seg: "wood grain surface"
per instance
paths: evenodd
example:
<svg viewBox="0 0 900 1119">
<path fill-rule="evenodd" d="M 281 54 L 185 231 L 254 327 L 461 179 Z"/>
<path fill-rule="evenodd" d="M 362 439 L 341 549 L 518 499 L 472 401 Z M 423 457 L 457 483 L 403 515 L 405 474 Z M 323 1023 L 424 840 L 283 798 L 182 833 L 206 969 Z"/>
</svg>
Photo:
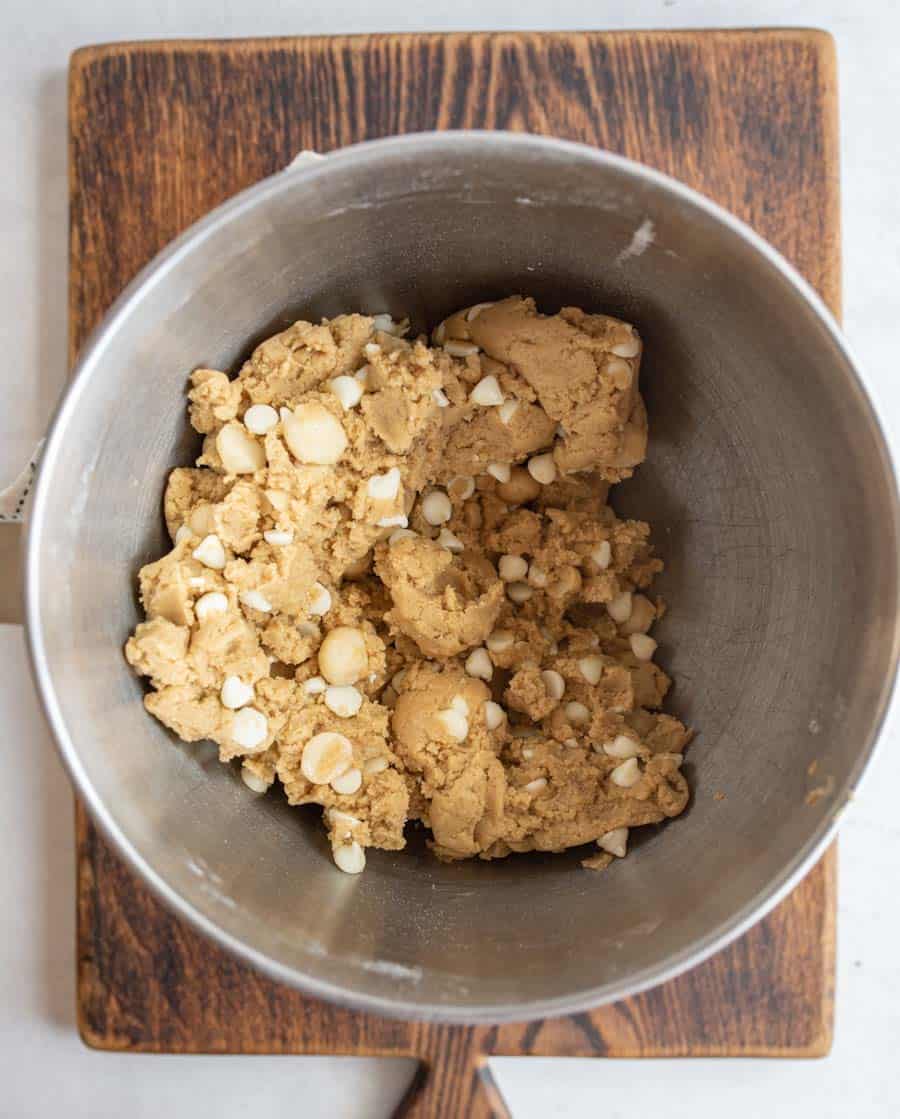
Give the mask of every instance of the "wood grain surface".
<svg viewBox="0 0 900 1119">
<path fill-rule="evenodd" d="M 836 312 L 839 308 L 839 218 L 835 62 L 832 40 L 815 31 L 426 35 L 245 41 L 124 44 L 85 48 L 73 55 L 70 73 L 71 243 L 70 306 L 71 358 L 127 280 L 176 234 L 234 192 L 283 167 L 301 148 L 328 150 L 364 139 L 423 129 L 502 128 L 557 135 L 611 149 L 661 169 L 692 185 L 747 220 L 798 266 Z M 162 1052 L 320 1053 L 414 1055 L 423 1063 L 403 1114 L 483 1117 L 505 1113 L 486 1072 L 486 1055 L 688 1056 L 710 1055 L 817 1056 L 828 1051 L 832 1032 L 836 861 L 833 849 L 784 902 L 741 939 L 698 968 L 648 993 L 587 1014 L 520 1025 L 468 1028 L 389 1021 L 317 1002 L 261 977 L 212 946 L 162 908 L 122 864 L 78 809 L 78 999 L 81 1036 L 97 1048 Z"/>
</svg>

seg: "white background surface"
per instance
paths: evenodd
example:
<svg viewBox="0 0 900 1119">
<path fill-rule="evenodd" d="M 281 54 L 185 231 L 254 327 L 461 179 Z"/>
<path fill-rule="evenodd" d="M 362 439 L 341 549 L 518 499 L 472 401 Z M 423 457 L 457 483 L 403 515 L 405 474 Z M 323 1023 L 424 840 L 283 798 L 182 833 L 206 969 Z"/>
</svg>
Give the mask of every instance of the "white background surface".
<svg viewBox="0 0 900 1119">
<path fill-rule="evenodd" d="M 12 478 L 42 429 L 66 375 L 66 233 L 65 70 L 69 51 L 88 42 L 171 36 L 219 36 L 399 30 L 807 25 L 827 27 L 837 38 L 840 60 L 845 270 L 845 323 L 895 447 L 900 429 L 900 305 L 900 125 L 899 5 L 893 0 L 745 0 L 738 2 L 523 0 L 441 0 L 426 6 L 392 1 L 333 0 L 316 6 L 275 0 L 158 0 L 118 4 L 111 0 L 6 0 L 0 46 L 0 351 L 5 356 L 0 387 L 0 484 Z M 0 627 L 0 716 L 4 730 L 5 781 L 0 782 L 0 816 L 6 841 L 0 874 L 0 1115 L 13 1119 L 235 1119 L 248 1116 L 377 1117 L 388 1115 L 411 1070 L 407 1063 L 307 1058 L 200 1058 L 103 1055 L 83 1049 L 74 1028 L 74 876 L 71 798 L 36 706 L 18 627 Z M 515 1118 L 600 1115 L 607 1119 L 643 1119 L 657 1112 L 694 1119 L 757 1119 L 760 1115 L 868 1119 L 900 1112 L 900 1087 L 895 1073 L 900 1030 L 900 968 L 898 950 L 900 828 L 894 791 L 900 780 L 900 723 L 895 706 L 880 755 L 842 830 L 837 1031 L 833 1055 L 825 1061 L 694 1061 L 650 1062 L 502 1060 L 491 1064 Z"/>
</svg>

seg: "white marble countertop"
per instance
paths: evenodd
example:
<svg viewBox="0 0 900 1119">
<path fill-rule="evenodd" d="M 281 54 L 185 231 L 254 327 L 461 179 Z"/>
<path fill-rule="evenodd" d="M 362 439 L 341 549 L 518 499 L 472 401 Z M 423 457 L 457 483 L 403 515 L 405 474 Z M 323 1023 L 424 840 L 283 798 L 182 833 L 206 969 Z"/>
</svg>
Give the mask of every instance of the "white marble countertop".
<svg viewBox="0 0 900 1119">
<path fill-rule="evenodd" d="M 895 372 L 900 346 L 900 193 L 898 189 L 900 80 L 895 45 L 900 32 L 900 6 L 893 0 L 721 0 L 554 1 L 436 0 L 425 9 L 392 0 L 374 6 L 355 0 L 333 0 L 317 9 L 277 0 L 141 0 L 122 6 L 103 0 L 6 0 L 0 55 L 0 153 L 5 171 L 0 182 L 0 343 L 6 358 L 0 393 L 0 485 L 11 479 L 43 428 L 66 373 L 66 211 L 65 78 L 68 52 L 85 43 L 134 38 L 322 33 L 397 30 L 813 25 L 833 31 L 840 58 L 846 326 L 893 444 L 900 449 L 900 379 Z M 411 1062 L 313 1058 L 160 1057 L 93 1053 L 82 1046 L 74 1025 L 74 876 L 71 796 L 33 696 L 20 628 L 0 625 L 0 697 L 7 779 L 0 785 L 0 818 L 9 841 L 0 878 L 0 1114 L 16 1119 L 216 1119 L 297 1114 L 307 1119 L 387 1116 L 411 1073 Z M 757 1119 L 762 1114 L 868 1119 L 900 1113 L 900 1082 L 891 1074 L 900 1037 L 900 971 L 896 950 L 900 895 L 896 887 L 900 829 L 893 790 L 900 780 L 900 720 L 895 703 L 880 754 L 842 829 L 836 1038 L 832 1055 L 823 1061 L 679 1061 L 495 1060 L 490 1064 L 515 1119 L 602 1114 L 609 1119 L 640 1119 L 663 1110 L 670 1119 L 718 1117 L 724 1105 L 731 1119 Z"/>
</svg>

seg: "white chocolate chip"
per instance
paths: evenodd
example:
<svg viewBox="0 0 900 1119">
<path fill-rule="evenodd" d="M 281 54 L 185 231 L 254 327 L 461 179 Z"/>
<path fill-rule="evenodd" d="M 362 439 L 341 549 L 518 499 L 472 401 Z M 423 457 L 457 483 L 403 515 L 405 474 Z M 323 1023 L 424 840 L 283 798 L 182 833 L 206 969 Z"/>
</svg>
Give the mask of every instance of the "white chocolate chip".
<svg viewBox="0 0 900 1119">
<path fill-rule="evenodd" d="M 353 749 L 351 741 L 345 735 L 335 732 L 326 731 L 313 736 L 304 747 L 300 766 L 303 776 L 313 784 L 321 785 L 328 784 L 348 770 L 353 762 Z"/>
<path fill-rule="evenodd" d="M 364 347 L 364 351 L 367 357 L 374 358 L 381 354 L 381 347 L 379 344 L 369 342 Z"/>
<path fill-rule="evenodd" d="M 288 447 L 296 459 L 303 464 L 328 465 L 338 463 L 347 447 L 348 440 L 342 424 L 324 405 L 315 402 L 299 405 L 283 419 L 284 437 Z"/>
<path fill-rule="evenodd" d="M 194 535 L 187 524 L 181 524 L 176 532 L 174 542 L 176 546 L 185 540 L 189 539 Z"/>
<path fill-rule="evenodd" d="M 437 712 L 436 719 L 441 725 L 446 734 L 456 741 L 460 742 L 465 740 L 469 730 L 467 718 L 460 712 L 451 707 Z"/>
<path fill-rule="evenodd" d="M 448 528 L 442 527 L 436 542 L 441 546 L 452 553 L 461 553 L 464 549 L 464 545 Z"/>
<path fill-rule="evenodd" d="M 636 758 L 632 757 L 623 762 L 611 772 L 610 777 L 613 783 L 620 787 L 629 788 L 636 784 L 641 779 L 641 770 Z"/>
<path fill-rule="evenodd" d="M 498 410 L 498 415 L 501 421 L 504 425 L 508 426 L 519 407 L 519 400 L 515 399 L 507 399 L 501 404 Z"/>
<path fill-rule="evenodd" d="M 371 777 L 386 771 L 389 767 L 389 759 L 383 756 L 379 756 L 368 760 L 364 763 L 363 768 L 364 773 L 367 777 Z"/>
<path fill-rule="evenodd" d="M 317 581 L 313 586 L 313 597 L 308 608 L 308 614 L 315 616 L 322 616 L 330 610 L 332 605 L 332 596 L 329 590 L 322 583 Z"/>
<path fill-rule="evenodd" d="M 647 635 L 642 633 L 633 633 L 629 639 L 632 651 L 635 657 L 642 662 L 647 662 L 651 661 L 658 646 L 656 641 Z"/>
<path fill-rule="evenodd" d="M 271 784 L 265 779 L 247 768 L 242 767 L 241 772 L 241 778 L 244 784 L 252 791 L 257 794 L 262 794 L 266 793 Z"/>
<path fill-rule="evenodd" d="M 640 751 L 639 743 L 629 735 L 621 734 L 616 736 L 613 740 L 603 744 L 602 749 L 608 756 L 620 759 L 626 759 L 638 756 Z"/>
<path fill-rule="evenodd" d="M 380 332 L 393 334 L 397 328 L 397 324 L 389 313 L 380 313 L 373 316 L 373 330 Z"/>
<path fill-rule="evenodd" d="M 241 604 L 251 609 L 264 613 L 268 613 L 272 611 L 272 606 L 268 599 L 257 589 L 249 589 L 241 592 L 239 596 Z"/>
<path fill-rule="evenodd" d="M 450 705 L 451 709 L 457 711 L 465 717 L 468 718 L 470 713 L 468 704 L 463 696 L 457 694 L 452 699 Z"/>
<path fill-rule="evenodd" d="M 597 548 L 591 552 L 590 557 L 599 569 L 604 570 L 608 568 L 611 562 L 612 557 L 611 546 L 608 540 L 600 542 Z"/>
<path fill-rule="evenodd" d="M 632 611 L 628 620 L 620 626 L 620 631 L 625 637 L 634 634 L 644 634 L 650 629 L 656 618 L 656 611 L 652 602 L 645 596 L 641 594 L 634 594 L 632 598 Z"/>
<path fill-rule="evenodd" d="M 611 347 L 612 354 L 622 358 L 631 358 L 636 357 L 640 350 L 640 341 L 636 334 L 632 333 L 628 338 L 618 342 Z"/>
<path fill-rule="evenodd" d="M 265 496 L 271 505 L 277 510 L 281 512 L 286 511 L 289 505 L 290 499 L 288 494 L 282 491 L 273 489 L 266 489 L 264 492 Z"/>
<path fill-rule="evenodd" d="M 534 562 L 529 567 L 527 576 L 527 580 L 531 586 L 541 589 L 546 587 L 549 581 L 549 577 L 547 573 Z"/>
<path fill-rule="evenodd" d="M 442 490 L 433 490 L 424 497 L 421 502 L 421 512 L 427 523 L 433 526 L 437 526 L 446 523 L 452 517 L 453 509 L 449 496 Z"/>
<path fill-rule="evenodd" d="M 535 754 L 535 750 L 530 747 L 524 747 L 521 751 L 521 755 L 523 759 L 527 761 L 532 760 Z"/>
<path fill-rule="evenodd" d="M 474 404 L 486 407 L 499 406 L 503 404 L 505 399 L 499 384 L 495 376 L 489 375 L 484 377 L 478 382 L 469 395 L 469 401 Z"/>
<path fill-rule="evenodd" d="M 372 368 L 370 365 L 366 364 L 354 373 L 354 379 L 362 385 L 364 389 L 367 387 L 369 374 Z"/>
<path fill-rule="evenodd" d="M 351 685 L 337 686 L 332 685 L 325 689 L 324 696 L 324 703 L 332 712 L 342 718 L 349 718 L 355 716 L 359 711 L 363 701 L 362 693 L 355 687 Z"/>
<path fill-rule="evenodd" d="M 533 795 L 544 790 L 547 786 L 547 780 L 543 777 L 539 777 L 527 783 L 523 788 L 524 791 Z"/>
<path fill-rule="evenodd" d="M 623 591 L 612 599 L 607 605 L 607 610 L 611 618 L 616 622 L 620 624 L 626 622 L 630 617 L 632 610 L 632 593 L 629 591 Z"/>
<path fill-rule="evenodd" d="M 541 677 L 548 695 L 555 700 L 561 700 L 565 692 L 565 681 L 562 675 L 558 672 L 554 670 L 545 670 L 541 672 Z"/>
<path fill-rule="evenodd" d="M 193 558 L 197 560 L 205 566 L 217 570 L 222 570 L 226 564 L 226 553 L 219 537 L 213 533 L 206 536 L 192 553 Z"/>
<path fill-rule="evenodd" d="M 497 630 L 488 636 L 485 643 L 489 651 L 499 653 L 507 650 L 513 646 L 515 640 L 514 636 L 510 631 L 502 630 Z"/>
<path fill-rule="evenodd" d="M 606 373 L 621 387 L 628 385 L 631 380 L 631 369 L 627 362 L 618 357 L 614 357 L 606 364 Z"/>
<path fill-rule="evenodd" d="M 620 827 L 605 833 L 597 840 L 597 845 L 603 850 L 617 857 L 621 858 L 625 857 L 627 850 L 627 842 L 629 829 L 626 827 Z"/>
<path fill-rule="evenodd" d="M 556 466 L 552 454 L 546 453 L 531 458 L 527 464 L 527 469 L 532 478 L 542 485 L 548 485 L 556 479 Z"/>
<path fill-rule="evenodd" d="M 509 482 L 511 475 L 511 468 L 509 464 L 493 463 L 487 466 L 487 472 L 499 482 L 504 485 Z"/>
<path fill-rule="evenodd" d="M 333 858 L 336 866 L 343 872 L 349 874 L 359 874 L 364 870 L 366 863 L 366 858 L 364 850 L 358 842 L 354 841 L 348 844 L 341 844 L 333 848 Z"/>
<path fill-rule="evenodd" d="M 436 405 L 441 408 L 446 408 L 451 404 L 446 394 L 442 389 L 439 388 L 432 391 L 432 397 Z"/>
<path fill-rule="evenodd" d="M 477 345 L 470 343 L 455 341 L 444 342 L 443 349 L 453 357 L 466 357 L 479 353 L 479 348 Z"/>
<path fill-rule="evenodd" d="M 289 546 L 293 542 L 294 536 L 293 532 L 282 530 L 268 530 L 263 533 L 264 540 L 272 546 L 277 547 Z"/>
<path fill-rule="evenodd" d="M 351 838 L 353 833 L 353 829 L 360 826 L 361 820 L 355 816 L 342 810 L 333 807 L 326 810 L 325 814 L 329 822 L 334 829 L 335 835 L 341 839 Z"/>
<path fill-rule="evenodd" d="M 466 321 L 473 321 L 484 310 L 491 308 L 495 304 L 491 302 L 487 302 L 474 305 L 468 309 L 465 315 Z"/>
<path fill-rule="evenodd" d="M 511 601 L 517 604 L 521 604 L 529 600 L 533 595 L 533 590 L 527 583 L 521 582 L 512 582 L 507 584 L 506 589 L 507 595 Z"/>
<path fill-rule="evenodd" d="M 514 582 L 524 579 L 528 571 L 528 564 L 524 557 L 506 554 L 500 557 L 498 569 L 501 580 L 508 582 Z"/>
<path fill-rule="evenodd" d="M 330 782 L 332 789 L 340 795 L 352 795 L 358 791 L 362 784 L 362 773 L 360 769 L 354 767 L 335 778 Z"/>
<path fill-rule="evenodd" d="M 583 704 L 577 701 L 571 701 L 564 706 L 564 712 L 566 719 L 572 724 L 576 726 L 587 725 L 591 720 L 591 715 L 589 709 Z"/>
<path fill-rule="evenodd" d="M 377 501 L 393 501 L 400 492 L 401 476 L 399 468 L 395 466 L 382 474 L 375 474 L 368 479 L 367 486 L 368 497 Z"/>
<path fill-rule="evenodd" d="M 594 655 L 578 659 L 577 666 L 582 675 L 588 683 L 593 686 L 598 684 L 603 675 L 604 667 L 604 661 L 600 656 Z"/>
<path fill-rule="evenodd" d="M 346 412 L 358 405 L 364 393 L 363 385 L 354 377 L 346 375 L 341 375 L 328 381 L 328 387 L 340 402 Z"/>
<path fill-rule="evenodd" d="M 267 404 L 253 404 L 246 411 L 243 418 L 244 426 L 252 433 L 258 435 L 264 435 L 278 424 L 279 416 L 275 409 Z"/>
<path fill-rule="evenodd" d="M 255 696 L 254 687 L 250 684 L 246 684 L 237 675 L 228 675 L 224 681 L 220 693 L 221 702 L 224 707 L 235 710 L 245 707 L 252 702 Z"/>
<path fill-rule="evenodd" d="M 416 532 L 407 528 L 400 528 L 388 535 L 388 544 L 392 545 L 403 539 L 410 538 L 414 538 L 418 536 Z"/>
<path fill-rule="evenodd" d="M 485 720 L 486 726 L 489 731 L 496 730 L 503 724 L 506 719 L 506 713 L 500 705 L 490 700 L 485 703 Z"/>
<path fill-rule="evenodd" d="M 221 592 L 209 592 L 198 598 L 194 605 L 195 614 L 198 620 L 202 621 L 215 614 L 227 611 L 228 607 L 228 600 L 225 594 Z"/>
<path fill-rule="evenodd" d="M 254 473 L 266 465 L 266 457 L 264 449 L 240 423 L 233 421 L 226 424 L 216 436 L 215 445 L 223 466 L 228 474 L 247 474 Z"/>
<path fill-rule="evenodd" d="M 572 737 L 564 740 L 563 744 L 568 748 L 579 748 L 580 744 L 577 738 Z"/>
<path fill-rule="evenodd" d="M 491 681 L 493 674 L 493 665 L 487 652 L 484 648 L 476 648 L 467 657 L 465 663 L 465 670 L 467 674 L 475 678 L 479 678 L 486 681 Z"/>
<path fill-rule="evenodd" d="M 318 650 L 318 660 L 321 673 L 329 683 L 340 685 L 354 684 L 365 676 L 368 666 L 368 658 L 365 637 L 361 630 L 347 626 L 338 626 L 327 634 Z"/>
<path fill-rule="evenodd" d="M 255 708 L 247 706 L 236 712 L 233 718 L 231 726 L 231 736 L 236 745 L 246 752 L 259 752 L 263 747 L 268 734 L 268 722 L 264 714 Z"/>
<path fill-rule="evenodd" d="M 398 514 L 398 515 L 382 517 L 376 522 L 378 527 L 385 528 L 399 527 L 405 529 L 408 525 L 408 517 L 404 514 Z"/>
<path fill-rule="evenodd" d="M 303 685 L 303 689 L 306 694 L 313 695 L 324 693 L 328 686 L 326 680 L 321 676 L 313 676 L 306 680 Z"/>
</svg>

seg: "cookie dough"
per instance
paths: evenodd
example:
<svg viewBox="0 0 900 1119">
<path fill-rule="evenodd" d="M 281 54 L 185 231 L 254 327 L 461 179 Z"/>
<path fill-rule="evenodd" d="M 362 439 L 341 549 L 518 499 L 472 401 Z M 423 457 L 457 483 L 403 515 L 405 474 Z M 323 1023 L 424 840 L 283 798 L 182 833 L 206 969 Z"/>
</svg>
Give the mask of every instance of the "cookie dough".
<svg viewBox="0 0 900 1119">
<path fill-rule="evenodd" d="M 204 442 L 196 465 L 172 470 L 163 501 L 172 550 L 139 572 L 140 597 L 146 615 L 124 647 L 128 662 L 150 682 L 145 707 L 181 739 L 216 741 L 222 762 L 238 762 L 245 785 L 260 795 L 279 781 L 291 805 L 319 804 L 337 867 L 351 874 L 364 869 L 366 847 L 401 849 L 407 823 L 417 820 L 430 829 L 434 853 L 447 860 L 596 844 L 584 865 L 601 868 L 626 853 L 629 828 L 679 815 L 689 796 L 680 765 L 692 733 L 660 709 L 671 682 L 653 660 L 657 645 L 648 632 L 665 607 L 647 593 L 662 564 L 653 555 L 646 523 L 619 520 L 607 503 L 609 485 L 629 476 L 645 455 L 648 420 L 637 386 L 642 341 L 629 324 L 569 307 L 550 317 L 519 296 L 463 309 L 414 342 L 390 316 L 345 315 L 317 325 L 301 321 L 259 345 L 235 378 L 204 367 L 191 375 L 188 415 Z"/>
</svg>

